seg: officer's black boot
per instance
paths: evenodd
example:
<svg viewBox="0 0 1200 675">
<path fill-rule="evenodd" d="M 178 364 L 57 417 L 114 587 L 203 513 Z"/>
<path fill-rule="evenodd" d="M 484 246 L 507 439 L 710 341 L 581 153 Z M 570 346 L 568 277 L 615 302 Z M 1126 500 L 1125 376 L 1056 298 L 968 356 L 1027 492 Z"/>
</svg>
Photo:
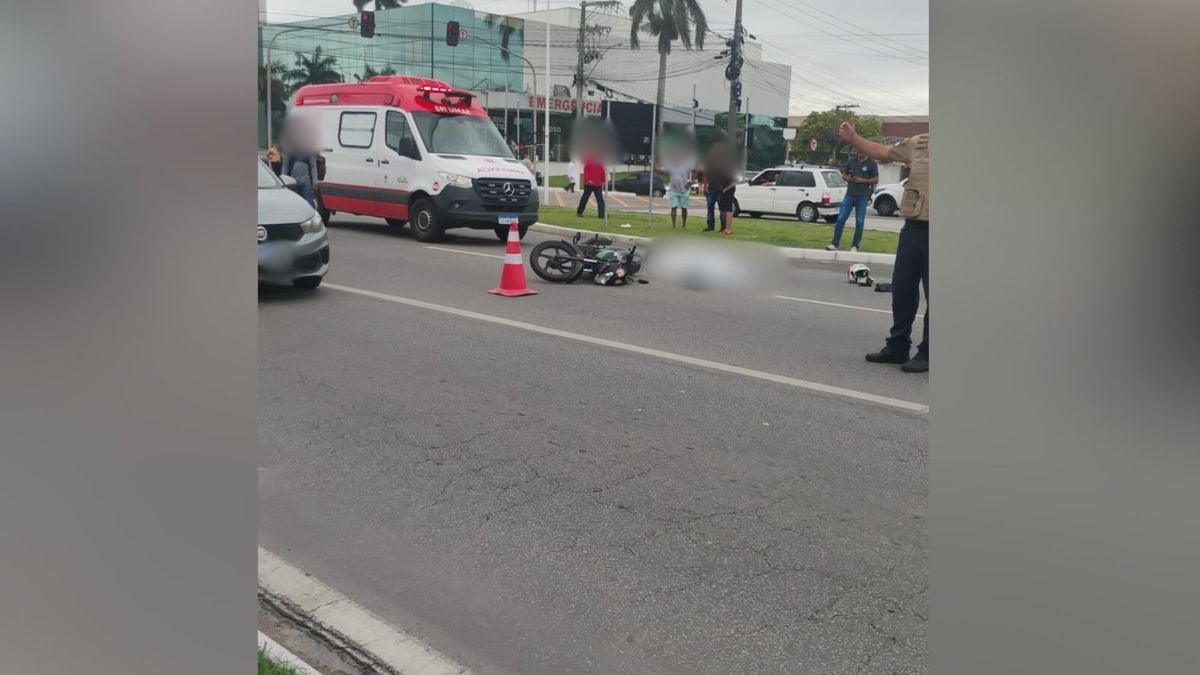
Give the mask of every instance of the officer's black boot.
<svg viewBox="0 0 1200 675">
<path fill-rule="evenodd" d="M 901 370 L 907 373 L 914 373 L 927 372 L 929 365 L 927 354 L 919 350 L 913 358 L 902 365 Z"/>
<path fill-rule="evenodd" d="M 909 348 L 900 348 L 890 343 L 878 352 L 866 354 L 866 361 L 874 363 L 899 364 L 906 364 L 909 360 Z"/>
</svg>

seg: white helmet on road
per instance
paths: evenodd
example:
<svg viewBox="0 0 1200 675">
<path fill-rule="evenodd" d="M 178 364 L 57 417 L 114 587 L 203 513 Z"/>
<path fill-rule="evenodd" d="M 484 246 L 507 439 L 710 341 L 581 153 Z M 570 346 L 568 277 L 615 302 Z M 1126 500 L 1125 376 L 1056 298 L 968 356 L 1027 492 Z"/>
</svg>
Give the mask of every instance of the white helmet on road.
<svg viewBox="0 0 1200 675">
<path fill-rule="evenodd" d="M 847 281 L 862 286 L 870 286 L 874 283 L 870 275 L 870 269 L 864 264 L 856 263 L 849 266 L 846 271 Z"/>
</svg>

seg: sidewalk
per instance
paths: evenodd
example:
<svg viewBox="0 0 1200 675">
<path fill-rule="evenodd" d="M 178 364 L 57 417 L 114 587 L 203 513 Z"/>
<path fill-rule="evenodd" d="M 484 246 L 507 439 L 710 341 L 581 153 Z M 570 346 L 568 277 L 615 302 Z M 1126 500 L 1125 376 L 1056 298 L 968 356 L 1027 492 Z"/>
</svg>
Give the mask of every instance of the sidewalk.
<svg viewBox="0 0 1200 675">
<path fill-rule="evenodd" d="M 611 212 L 638 212 L 645 213 L 647 209 L 647 197 L 627 193 L 610 191 L 605 193 L 608 207 Z M 898 233 L 903 225 L 903 219 L 895 217 L 885 217 L 869 214 L 865 222 L 865 230 Z M 563 188 L 549 187 L 550 199 L 546 204 L 551 206 L 572 207 L 578 203 L 580 192 L 569 193 Z M 689 210 L 703 213 L 706 209 L 705 200 L 700 195 L 690 195 Z M 654 213 L 668 213 L 669 211 L 666 198 L 652 198 Z M 777 220 L 784 222 L 795 219 L 783 216 L 775 217 L 766 215 L 765 220 Z M 851 233 L 853 232 L 853 219 L 847 225 Z"/>
</svg>

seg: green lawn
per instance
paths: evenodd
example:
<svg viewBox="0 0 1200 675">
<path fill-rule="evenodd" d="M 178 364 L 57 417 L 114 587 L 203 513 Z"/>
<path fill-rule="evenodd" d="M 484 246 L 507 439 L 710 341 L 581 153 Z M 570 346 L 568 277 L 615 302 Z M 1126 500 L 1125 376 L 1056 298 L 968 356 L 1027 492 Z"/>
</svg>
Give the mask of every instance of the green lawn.
<svg viewBox="0 0 1200 675">
<path fill-rule="evenodd" d="M 271 660 L 267 655 L 262 647 L 258 651 L 258 675 L 298 675 L 298 671 L 289 666 L 283 665 Z"/>
<path fill-rule="evenodd" d="M 756 219 L 744 217 L 734 219 L 732 239 L 760 242 L 787 247 L 822 249 L 831 241 L 833 226 L 825 223 L 805 223 L 797 221 Z M 652 237 L 672 233 L 668 214 L 654 213 L 652 225 L 648 227 L 645 213 L 618 212 L 609 211 L 609 231 L 614 234 Z M 539 221 L 547 224 L 589 231 L 604 231 L 604 222 L 597 217 L 593 202 L 582 219 L 576 215 L 574 209 L 554 206 L 540 206 Z M 865 230 L 860 251 L 894 254 L 899 236 L 895 233 Z M 712 237 L 722 237 L 718 233 L 701 233 L 705 225 L 704 212 L 691 214 L 686 233 Z M 853 224 L 849 223 L 843 233 L 842 250 L 848 250 L 853 236 Z M 631 224 L 630 228 L 619 227 L 624 223 Z"/>
</svg>

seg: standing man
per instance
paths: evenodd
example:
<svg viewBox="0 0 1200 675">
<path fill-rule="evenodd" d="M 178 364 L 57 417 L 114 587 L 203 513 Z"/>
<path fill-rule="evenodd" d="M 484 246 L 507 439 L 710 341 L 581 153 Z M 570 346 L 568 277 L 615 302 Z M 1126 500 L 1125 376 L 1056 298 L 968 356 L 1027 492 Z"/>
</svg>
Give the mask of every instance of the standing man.
<svg viewBox="0 0 1200 675">
<path fill-rule="evenodd" d="M 579 181 L 580 169 L 578 161 L 573 156 L 567 166 L 567 181 L 568 179 L 567 191 L 572 193 L 575 192 L 575 187 Z"/>
<path fill-rule="evenodd" d="M 864 229 L 866 212 L 873 192 L 873 186 L 878 183 L 878 167 L 876 162 L 860 149 L 855 156 L 851 157 L 841 173 L 848 184 L 847 193 L 841 204 L 840 212 L 835 227 L 832 243 L 825 250 L 838 251 L 844 226 L 853 208 L 856 220 L 854 237 L 850 251 L 857 252 L 860 245 Z"/>
<path fill-rule="evenodd" d="M 717 214 L 715 213 L 721 190 L 721 186 L 714 184 L 715 168 L 715 148 L 710 147 L 709 151 L 705 158 L 705 163 L 700 180 L 701 184 L 701 190 L 706 202 L 706 225 L 705 232 L 715 231 L 715 225 Z"/>
<path fill-rule="evenodd" d="M 686 229 L 689 197 L 688 184 L 692 174 L 693 167 L 691 163 L 679 159 L 656 169 L 667 173 L 669 179 L 668 192 L 672 230 L 676 225 L 677 210 L 682 210 L 682 229 Z"/>
<path fill-rule="evenodd" d="M 893 324 L 884 349 L 867 355 L 868 362 L 901 364 L 903 372 L 927 372 L 929 356 L 929 255 L 928 238 L 930 198 L 929 189 L 929 133 L 913 136 L 891 147 L 863 139 L 849 122 L 843 122 L 839 127 L 839 136 L 864 154 L 880 162 L 898 162 L 908 165 L 910 172 L 901 203 L 901 214 L 906 220 L 900 234 L 892 283 L 892 302 Z M 926 302 L 923 338 L 914 357 L 910 361 L 911 333 L 919 302 L 919 290 L 924 286 Z"/>
<path fill-rule="evenodd" d="M 606 175 L 604 165 L 600 158 L 594 155 L 585 157 L 583 169 L 583 189 L 577 210 L 577 214 L 581 218 L 590 196 L 595 193 L 599 218 L 603 219 L 605 215 L 604 187 Z"/>
</svg>

